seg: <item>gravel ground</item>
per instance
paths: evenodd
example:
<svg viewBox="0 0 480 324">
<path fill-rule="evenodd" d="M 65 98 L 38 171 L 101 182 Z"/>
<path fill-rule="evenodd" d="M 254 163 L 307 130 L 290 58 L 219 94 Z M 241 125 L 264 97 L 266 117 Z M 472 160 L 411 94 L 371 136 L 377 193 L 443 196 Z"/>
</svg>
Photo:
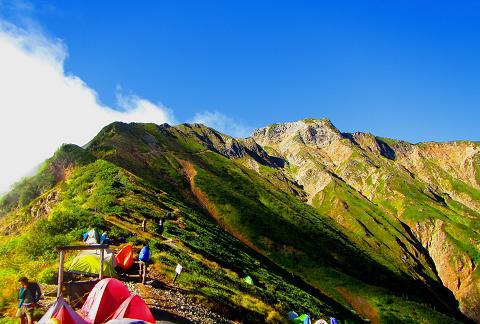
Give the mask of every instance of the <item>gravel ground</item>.
<svg viewBox="0 0 480 324">
<path fill-rule="evenodd" d="M 198 303 L 174 287 L 170 287 L 154 288 L 151 284 L 143 285 L 138 283 L 126 282 L 129 289 L 132 293 L 139 294 L 147 303 L 155 317 L 163 320 L 163 323 L 203 323 L 207 324 L 220 323 L 234 323 L 219 315 L 213 312 L 204 306 Z"/>
</svg>

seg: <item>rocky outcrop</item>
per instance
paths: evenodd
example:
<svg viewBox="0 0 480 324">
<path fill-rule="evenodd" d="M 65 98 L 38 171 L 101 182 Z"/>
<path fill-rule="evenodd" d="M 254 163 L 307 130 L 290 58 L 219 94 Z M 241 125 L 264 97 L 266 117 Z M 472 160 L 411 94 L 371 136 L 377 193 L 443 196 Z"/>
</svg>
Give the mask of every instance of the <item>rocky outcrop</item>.
<svg viewBox="0 0 480 324">
<path fill-rule="evenodd" d="M 197 138 L 199 144 L 210 150 L 229 158 L 244 158 L 248 159 L 251 166 L 255 168 L 255 162 L 277 168 L 278 167 L 283 167 L 284 163 L 283 159 L 269 155 L 260 145 L 251 138 L 243 139 L 236 139 L 230 136 L 221 133 L 213 129 L 200 124 L 182 124 L 181 127 L 177 127 L 174 131 L 179 131 L 183 133 L 187 136 Z"/>
<path fill-rule="evenodd" d="M 290 123 L 276 124 L 255 130 L 252 136 L 253 140 L 265 148 L 273 148 L 288 164 L 289 175 L 303 187 L 308 195 L 308 200 L 311 204 L 314 197 L 328 185 L 332 178 L 331 169 L 340 164 L 349 158 L 352 152 L 346 143 L 342 135 L 328 119 L 310 119 Z"/>
<path fill-rule="evenodd" d="M 448 194 L 451 198 L 480 213 L 480 202 L 478 198 L 480 195 L 480 144 L 473 142 L 459 142 L 437 143 L 432 142 L 413 145 L 407 150 L 393 147 L 396 153 L 398 163 L 404 167 L 417 177 L 440 193 Z"/>
<path fill-rule="evenodd" d="M 448 226 L 444 221 L 438 220 L 432 220 L 428 222 L 418 223 L 412 226 L 413 232 L 428 252 L 435 264 L 436 270 L 445 287 L 452 291 L 460 302 L 460 309 L 465 314 L 476 321 L 480 321 L 479 303 L 480 299 L 480 283 L 474 279 L 473 272 L 478 271 L 478 267 L 467 253 L 463 251 L 448 238 L 448 234 L 445 227 Z"/>
<path fill-rule="evenodd" d="M 253 132 L 252 136 L 262 147 L 271 143 L 274 144 L 286 143 L 290 139 L 292 139 L 298 143 L 320 147 L 326 146 L 337 140 L 342 138 L 341 134 L 328 119 L 310 119 L 293 122 L 279 124 L 275 124 L 262 128 L 258 129 Z"/>
<path fill-rule="evenodd" d="M 58 191 L 53 190 L 41 197 L 33 203 L 30 209 L 30 214 L 32 218 L 39 218 L 43 216 L 48 215 L 58 200 Z"/>
<path fill-rule="evenodd" d="M 374 154 L 379 155 L 392 160 L 395 160 L 396 154 L 394 150 L 386 143 L 382 140 L 369 133 L 356 132 L 352 134 L 347 133 L 343 135 L 350 139 L 354 143 L 360 146 L 364 150 L 370 152 Z"/>
</svg>

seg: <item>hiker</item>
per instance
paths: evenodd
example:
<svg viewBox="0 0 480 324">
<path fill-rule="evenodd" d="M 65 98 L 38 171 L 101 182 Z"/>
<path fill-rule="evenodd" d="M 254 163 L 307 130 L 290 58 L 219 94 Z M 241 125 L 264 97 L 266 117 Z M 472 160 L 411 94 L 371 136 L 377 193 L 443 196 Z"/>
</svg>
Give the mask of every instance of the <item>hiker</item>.
<svg viewBox="0 0 480 324">
<path fill-rule="evenodd" d="M 150 254 L 151 256 L 150 249 L 148 243 L 144 245 L 139 253 L 138 260 L 139 258 L 139 273 L 141 280 L 142 284 L 145 284 L 148 270 L 148 265 L 150 261 Z"/>
<path fill-rule="evenodd" d="M 98 234 L 98 232 L 90 225 L 89 225 L 87 230 L 88 231 L 83 234 L 83 241 L 87 244 L 98 244 L 99 239 Z"/>
<path fill-rule="evenodd" d="M 18 306 L 17 315 L 20 319 L 20 323 L 22 324 L 26 323 L 31 324 L 33 323 L 33 319 L 34 311 L 36 304 L 41 298 L 42 294 L 40 287 L 37 283 L 33 282 L 29 282 L 28 278 L 23 277 L 18 280 L 21 286 L 19 293 L 19 301 Z"/>
<path fill-rule="evenodd" d="M 162 237 L 163 237 L 164 225 L 164 219 L 162 218 L 161 217 L 158 223 L 158 234 Z"/>
<path fill-rule="evenodd" d="M 110 237 L 109 239 L 107 231 L 104 231 L 101 236 L 100 239 L 100 244 L 105 244 L 109 245 L 111 242 Z"/>
<path fill-rule="evenodd" d="M 142 226 L 141 224 L 142 228 L 142 231 L 145 232 L 146 232 L 146 223 L 147 221 L 145 217 L 142 222 Z"/>
</svg>

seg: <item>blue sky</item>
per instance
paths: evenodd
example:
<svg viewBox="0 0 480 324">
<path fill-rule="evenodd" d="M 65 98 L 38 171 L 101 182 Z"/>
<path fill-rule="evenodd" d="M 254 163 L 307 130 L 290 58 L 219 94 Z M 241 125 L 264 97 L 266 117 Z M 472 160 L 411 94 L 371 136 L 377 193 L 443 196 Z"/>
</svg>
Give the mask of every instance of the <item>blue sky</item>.
<svg viewBox="0 0 480 324">
<path fill-rule="evenodd" d="M 381 135 L 413 141 L 470 139 L 480 140 L 478 129 L 480 94 L 480 37 L 480 6 L 478 1 L 176 1 L 42 1 L 33 3 L 19 15 L 18 7 L 5 15 L 13 22 L 26 12 L 50 37 L 61 38 L 68 48 L 68 57 L 65 63 L 65 70 L 78 76 L 97 92 L 101 103 L 114 106 L 118 86 L 155 102 L 160 102 L 173 110 L 177 121 L 189 121 L 197 111 L 219 111 L 249 129 L 276 122 L 290 121 L 308 117 L 328 117 L 343 131 L 366 131 Z"/>
<path fill-rule="evenodd" d="M 84 145 L 105 125 L 115 120 L 163 123 L 201 122 L 233 136 L 248 136 L 252 130 L 269 124 L 315 117 L 327 117 L 343 132 L 361 131 L 414 142 L 426 141 L 480 140 L 478 128 L 480 96 L 480 1 L 175 1 L 50 1 L 0 0 L 0 110 L 2 117 L 0 144 L 4 153 L 0 175 L 0 193 L 52 154 L 63 142 Z"/>
</svg>

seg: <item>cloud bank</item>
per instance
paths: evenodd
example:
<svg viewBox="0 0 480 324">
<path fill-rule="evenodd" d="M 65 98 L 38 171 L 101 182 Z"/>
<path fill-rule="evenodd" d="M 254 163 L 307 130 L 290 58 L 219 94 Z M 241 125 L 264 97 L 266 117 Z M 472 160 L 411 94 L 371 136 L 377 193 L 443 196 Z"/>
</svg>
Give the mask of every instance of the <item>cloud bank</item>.
<svg viewBox="0 0 480 324">
<path fill-rule="evenodd" d="M 0 21 L 0 113 L 1 119 L 0 134 L 1 154 L 0 177 L 0 193 L 6 191 L 12 183 L 18 180 L 42 161 L 51 156 L 62 143 L 74 143 L 82 146 L 95 136 L 102 127 L 114 121 L 135 122 L 174 123 L 173 113 L 161 104 L 152 102 L 132 94 L 124 94 L 120 89 L 117 94 L 118 107 L 113 108 L 100 104 L 97 93 L 78 77 L 64 72 L 64 62 L 68 54 L 64 43 L 60 40 L 47 38 L 40 32 L 33 30 L 26 30 L 4 21 Z"/>
</svg>

